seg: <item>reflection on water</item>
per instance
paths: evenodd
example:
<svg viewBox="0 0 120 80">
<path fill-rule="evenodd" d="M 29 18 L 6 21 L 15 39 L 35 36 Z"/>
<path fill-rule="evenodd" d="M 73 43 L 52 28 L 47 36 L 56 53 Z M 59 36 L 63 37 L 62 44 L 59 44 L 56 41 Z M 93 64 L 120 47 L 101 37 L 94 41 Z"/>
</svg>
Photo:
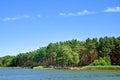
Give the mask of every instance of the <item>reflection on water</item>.
<svg viewBox="0 0 120 80">
<path fill-rule="evenodd" d="M 98 71 L 80 70 L 76 71 L 78 70 L 73 71 L 75 70 L 40 70 L 24 69 L 0 69 L 0 80 L 120 80 L 120 71 Z"/>
</svg>

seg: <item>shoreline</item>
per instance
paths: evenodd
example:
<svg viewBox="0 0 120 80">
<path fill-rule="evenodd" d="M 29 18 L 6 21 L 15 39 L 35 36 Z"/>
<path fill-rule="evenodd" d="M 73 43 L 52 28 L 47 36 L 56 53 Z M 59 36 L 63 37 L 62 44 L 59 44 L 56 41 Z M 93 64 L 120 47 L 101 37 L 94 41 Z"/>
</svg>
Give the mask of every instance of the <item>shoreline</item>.
<svg viewBox="0 0 120 80">
<path fill-rule="evenodd" d="M 35 69 L 41 70 L 39 69 L 44 70 L 120 70 L 120 66 L 90 66 L 78 67 L 74 67 L 60 68 L 55 68 L 47 67 L 47 68 L 43 66 L 40 66 L 32 68 Z"/>
<path fill-rule="evenodd" d="M 79 68 L 82 70 L 120 70 L 120 66 L 85 66 L 83 67 Z"/>
<path fill-rule="evenodd" d="M 78 67 L 74 67 L 60 68 L 56 68 L 45 66 L 37 66 L 32 68 L 26 67 L 0 67 L 0 69 L 5 68 L 18 69 L 22 68 L 23 69 L 27 69 L 40 70 L 119 70 L 120 72 L 120 66 L 90 66 Z"/>
</svg>

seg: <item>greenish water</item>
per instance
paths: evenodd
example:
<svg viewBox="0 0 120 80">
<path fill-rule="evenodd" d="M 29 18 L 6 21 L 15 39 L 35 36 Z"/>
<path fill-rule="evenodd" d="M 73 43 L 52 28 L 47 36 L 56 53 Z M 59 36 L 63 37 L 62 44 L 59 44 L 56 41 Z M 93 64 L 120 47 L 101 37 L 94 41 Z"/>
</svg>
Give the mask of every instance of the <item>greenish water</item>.
<svg viewBox="0 0 120 80">
<path fill-rule="evenodd" d="M 15 69 L 1 68 L 0 71 L 0 80 L 120 80 L 120 71 L 99 71 L 97 70 L 98 71 L 82 70 L 77 70 L 79 71 L 75 70 L 40 70 L 24 69 Z"/>
</svg>

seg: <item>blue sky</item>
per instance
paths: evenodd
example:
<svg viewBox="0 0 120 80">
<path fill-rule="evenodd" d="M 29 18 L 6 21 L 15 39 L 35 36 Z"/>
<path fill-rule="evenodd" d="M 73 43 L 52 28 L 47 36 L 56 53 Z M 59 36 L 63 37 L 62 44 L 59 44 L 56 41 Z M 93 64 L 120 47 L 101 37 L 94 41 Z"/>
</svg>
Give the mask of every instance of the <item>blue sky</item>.
<svg viewBox="0 0 120 80">
<path fill-rule="evenodd" d="M 120 0 L 0 0 L 0 56 L 11 55 L 16 55 L 16 54 L 34 50 L 40 47 L 46 46 L 51 42 L 56 42 L 74 39 L 83 40 L 87 39 L 88 37 L 91 38 L 109 36 L 113 36 L 117 37 L 120 36 Z"/>
</svg>

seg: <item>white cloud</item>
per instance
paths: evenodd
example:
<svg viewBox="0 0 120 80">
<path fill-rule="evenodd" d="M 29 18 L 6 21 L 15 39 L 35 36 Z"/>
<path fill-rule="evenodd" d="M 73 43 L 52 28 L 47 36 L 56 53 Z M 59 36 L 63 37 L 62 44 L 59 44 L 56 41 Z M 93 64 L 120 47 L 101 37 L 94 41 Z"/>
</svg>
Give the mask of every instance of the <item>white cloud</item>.
<svg viewBox="0 0 120 80">
<path fill-rule="evenodd" d="M 6 17 L 1 20 L 5 21 L 12 21 L 17 20 L 30 18 L 30 16 L 28 15 L 18 15 L 20 16 L 10 17 Z"/>
<path fill-rule="evenodd" d="M 105 12 L 120 12 L 120 7 L 110 7 L 112 8 L 108 8 L 103 11 Z"/>
<path fill-rule="evenodd" d="M 87 10 L 82 10 L 84 11 L 73 13 L 61 13 L 58 15 L 65 16 L 80 16 L 90 14 L 94 14 L 96 12 L 92 12 Z"/>
<path fill-rule="evenodd" d="M 36 14 L 37 18 L 41 18 L 42 17 L 39 13 L 37 16 Z"/>
<path fill-rule="evenodd" d="M 65 13 L 60 13 L 59 15 L 63 16 L 67 15 Z"/>
<path fill-rule="evenodd" d="M 17 20 L 20 18 L 16 17 L 6 17 L 2 20 L 4 21 L 8 21 Z"/>
</svg>

